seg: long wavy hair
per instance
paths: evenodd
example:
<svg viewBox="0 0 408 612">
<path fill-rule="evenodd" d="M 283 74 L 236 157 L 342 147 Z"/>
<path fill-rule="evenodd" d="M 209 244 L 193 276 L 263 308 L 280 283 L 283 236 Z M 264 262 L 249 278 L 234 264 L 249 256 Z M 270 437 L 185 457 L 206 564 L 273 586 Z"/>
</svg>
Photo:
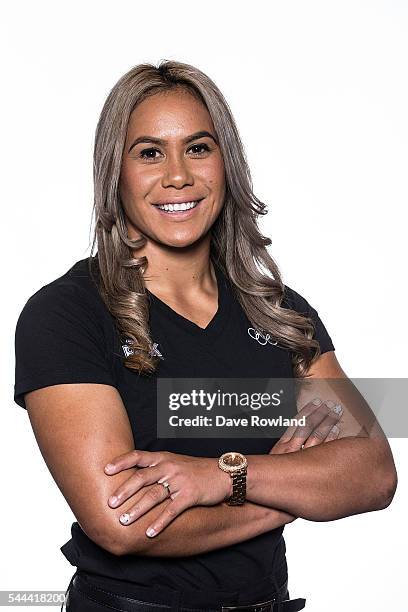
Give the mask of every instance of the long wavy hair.
<svg viewBox="0 0 408 612">
<path fill-rule="evenodd" d="M 147 256 L 133 258 L 133 251 L 144 246 L 147 239 L 143 234 L 135 240 L 128 238 L 124 212 L 119 193 L 119 178 L 130 113 L 146 98 L 160 92 L 182 88 L 194 95 L 206 106 L 214 125 L 224 163 L 226 187 L 223 207 L 211 229 L 210 257 L 217 263 L 230 282 L 234 292 L 253 327 L 272 338 L 291 352 L 294 377 L 303 378 L 320 353 L 319 343 L 313 338 L 314 326 L 311 319 L 281 305 L 284 294 L 284 287 L 278 267 L 268 251 L 271 239 L 262 235 L 257 224 L 257 216 L 267 214 L 267 206 L 253 194 L 252 181 L 243 146 L 231 110 L 219 89 L 209 77 L 197 68 L 181 62 L 164 60 L 157 66 L 148 63 L 135 66 L 120 78 L 110 92 L 104 104 L 96 129 L 94 151 L 94 203 L 95 227 L 88 268 L 98 285 L 99 293 L 114 319 L 121 338 L 130 345 L 123 365 L 144 374 L 152 374 L 156 369 L 160 358 L 153 353 L 149 322 L 149 300 L 143 278 L 148 263 Z M 91 255 L 97 243 L 97 257 Z"/>
</svg>

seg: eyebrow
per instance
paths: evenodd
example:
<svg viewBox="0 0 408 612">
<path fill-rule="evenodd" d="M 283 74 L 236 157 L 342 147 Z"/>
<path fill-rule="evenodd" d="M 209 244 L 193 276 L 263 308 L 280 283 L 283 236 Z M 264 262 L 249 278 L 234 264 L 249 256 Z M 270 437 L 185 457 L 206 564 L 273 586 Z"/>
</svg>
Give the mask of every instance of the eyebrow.
<svg viewBox="0 0 408 612">
<path fill-rule="evenodd" d="M 128 151 L 129 154 L 133 147 L 140 143 L 151 143 L 159 145 L 163 145 L 168 141 L 157 138 L 150 136 L 144 135 L 135 139 L 131 145 Z M 200 138 L 207 137 L 211 138 L 218 146 L 218 142 L 215 136 L 207 131 L 203 130 L 195 133 L 186 137 L 183 141 L 184 144 L 187 144 L 191 142 Z"/>
</svg>

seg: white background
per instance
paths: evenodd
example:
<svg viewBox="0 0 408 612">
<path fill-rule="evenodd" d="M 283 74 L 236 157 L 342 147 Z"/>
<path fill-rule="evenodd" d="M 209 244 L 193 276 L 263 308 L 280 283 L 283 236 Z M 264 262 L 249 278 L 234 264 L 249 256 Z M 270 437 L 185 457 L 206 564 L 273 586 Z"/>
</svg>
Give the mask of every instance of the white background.
<svg viewBox="0 0 408 612">
<path fill-rule="evenodd" d="M 122 74 L 138 63 L 174 59 L 190 63 L 205 71 L 224 92 L 237 121 L 252 170 L 255 193 L 268 204 L 270 212 L 260 225 L 273 242 L 271 249 L 286 282 L 315 305 L 333 340 L 339 361 L 350 377 L 407 377 L 406 272 L 406 232 L 408 137 L 407 107 L 408 7 L 407 2 L 305 1 L 233 3 L 229 2 L 68 2 L 12 2 L 2 9 L 1 43 L 2 73 L 1 121 L 2 215 L 1 263 L 3 281 L 1 355 L 2 482 L 0 590 L 65 590 L 74 571 L 58 548 L 68 540 L 74 516 L 48 472 L 33 435 L 26 412 L 13 403 L 14 363 L 14 330 L 17 317 L 29 296 L 89 253 L 92 198 L 92 147 L 96 122 L 108 92 Z M 291 597 L 305 596 L 310 612 L 407 610 L 403 545 L 408 543 L 404 510 L 407 504 L 407 440 L 390 440 L 399 474 L 399 487 L 390 508 L 323 524 L 299 520 L 285 528 Z"/>
</svg>

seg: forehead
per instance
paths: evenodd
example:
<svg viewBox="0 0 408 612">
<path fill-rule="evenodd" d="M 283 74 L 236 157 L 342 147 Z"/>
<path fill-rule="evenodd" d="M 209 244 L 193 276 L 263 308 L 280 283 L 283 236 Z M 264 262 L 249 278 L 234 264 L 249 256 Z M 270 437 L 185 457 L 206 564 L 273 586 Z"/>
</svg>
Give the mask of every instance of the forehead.
<svg viewBox="0 0 408 612">
<path fill-rule="evenodd" d="M 188 91 L 180 89 L 156 93 L 146 98 L 131 113 L 128 125 L 128 137 L 133 137 L 144 134 L 163 138 L 170 137 L 182 137 L 200 130 L 215 131 L 211 118 L 205 105 Z"/>
</svg>

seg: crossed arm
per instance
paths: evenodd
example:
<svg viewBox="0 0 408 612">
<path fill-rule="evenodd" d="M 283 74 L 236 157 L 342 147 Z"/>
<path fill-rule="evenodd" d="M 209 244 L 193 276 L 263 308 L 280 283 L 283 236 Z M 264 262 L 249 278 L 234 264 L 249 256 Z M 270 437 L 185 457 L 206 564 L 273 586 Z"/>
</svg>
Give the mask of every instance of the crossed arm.
<svg viewBox="0 0 408 612">
<path fill-rule="evenodd" d="M 276 457 L 264 456 L 252 456 L 248 461 L 247 500 L 280 509 L 302 518 L 315 521 L 328 521 L 359 513 L 384 509 L 391 503 L 397 486 L 397 473 L 389 444 L 367 403 L 345 374 L 332 351 L 322 354 L 309 371 L 311 389 L 303 388 L 299 398 L 300 405 L 305 404 L 316 392 L 327 393 L 344 407 L 341 422 L 341 438 L 330 444 L 315 445 L 300 452 L 286 452 Z M 297 440 L 293 439 L 287 443 L 288 447 Z"/>
<path fill-rule="evenodd" d="M 248 455 L 247 501 L 241 506 L 228 506 L 225 502 L 212 506 L 196 506 L 188 508 L 175 518 L 153 540 L 142 535 L 172 501 L 167 499 L 161 502 L 124 529 L 126 538 L 124 551 L 129 554 L 140 554 L 156 556 L 183 556 L 220 548 L 242 541 L 291 522 L 297 517 L 318 521 L 328 521 L 359 513 L 383 509 L 389 505 L 395 489 L 387 466 L 388 460 L 384 448 L 367 438 L 348 438 L 298 451 L 276 455 Z M 146 491 L 145 486 L 130 499 L 132 507 Z M 154 494 L 157 490 L 154 484 L 149 493 Z"/>
<path fill-rule="evenodd" d="M 149 556 L 187 556 L 219 549 L 249 539 L 293 521 L 295 518 L 287 513 L 250 502 L 246 502 L 241 506 L 228 506 L 225 502 L 211 506 L 195 506 L 187 509 L 173 520 L 159 535 L 152 539 L 148 538 L 145 534 L 146 529 L 172 500 L 166 499 L 138 519 L 132 524 L 121 528 L 124 532 L 124 537 L 121 544 L 124 548 L 119 548 L 120 554 L 141 554 Z M 142 492 L 146 491 L 145 487 Z"/>
<path fill-rule="evenodd" d="M 157 504 L 132 524 L 124 526 L 119 522 L 119 516 L 142 497 L 149 488 L 153 496 L 158 487 L 151 485 L 134 494 L 128 504 L 113 510 L 107 503 L 109 496 L 135 472 L 135 468 L 109 476 L 104 473 L 104 467 L 112 458 L 134 449 L 134 441 L 125 409 L 117 390 L 110 386 L 91 384 L 70 384 L 43 388 L 26 394 L 28 413 L 38 444 L 49 469 L 85 533 L 100 546 L 116 555 L 137 554 L 156 556 L 186 556 L 217 549 L 251 538 L 292 521 L 298 516 L 311 520 L 330 520 L 351 514 L 384 508 L 390 503 L 396 487 L 396 473 L 391 453 L 386 439 L 363 437 L 342 439 L 326 444 L 320 444 L 300 451 L 292 448 L 299 440 L 282 444 L 281 454 L 248 456 L 248 501 L 242 506 L 234 507 L 223 503 L 212 506 L 195 506 L 187 509 L 152 540 L 144 532 L 172 501 L 167 499 Z M 333 353 L 326 353 L 316 362 L 314 375 L 322 378 L 344 376 Z"/>
</svg>

